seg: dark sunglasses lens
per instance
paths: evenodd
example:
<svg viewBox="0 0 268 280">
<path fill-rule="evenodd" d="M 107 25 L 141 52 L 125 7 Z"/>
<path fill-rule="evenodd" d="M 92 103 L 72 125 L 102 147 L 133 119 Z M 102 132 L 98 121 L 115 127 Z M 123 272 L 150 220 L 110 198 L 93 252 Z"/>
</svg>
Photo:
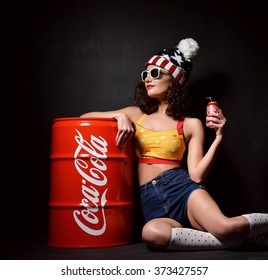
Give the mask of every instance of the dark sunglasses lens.
<svg viewBox="0 0 268 280">
<path fill-rule="evenodd" d="M 142 81 L 146 81 L 145 80 L 148 74 L 147 71 L 144 71 L 141 73 Z"/>
<path fill-rule="evenodd" d="M 160 73 L 160 69 L 156 68 L 152 69 L 150 73 L 151 77 L 155 79 L 158 78 L 159 78 Z"/>
</svg>

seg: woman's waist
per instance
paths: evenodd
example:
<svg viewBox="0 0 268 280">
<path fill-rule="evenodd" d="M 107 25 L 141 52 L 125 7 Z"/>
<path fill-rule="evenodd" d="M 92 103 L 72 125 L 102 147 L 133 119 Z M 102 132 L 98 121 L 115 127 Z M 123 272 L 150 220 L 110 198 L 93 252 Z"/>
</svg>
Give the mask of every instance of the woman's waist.
<svg viewBox="0 0 268 280">
<path fill-rule="evenodd" d="M 153 164 L 139 163 L 138 165 L 139 185 L 142 185 L 152 180 L 169 170 L 176 168 L 180 168 L 180 164 L 177 165 L 173 164 Z"/>
</svg>

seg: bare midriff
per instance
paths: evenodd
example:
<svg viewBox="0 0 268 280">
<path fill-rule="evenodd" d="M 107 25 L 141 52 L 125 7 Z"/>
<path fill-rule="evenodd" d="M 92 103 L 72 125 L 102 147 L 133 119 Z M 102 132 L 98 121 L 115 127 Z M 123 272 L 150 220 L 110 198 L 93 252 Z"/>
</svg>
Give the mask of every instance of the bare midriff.
<svg viewBox="0 0 268 280">
<path fill-rule="evenodd" d="M 138 163 L 139 185 L 142 185 L 152 180 L 164 172 L 168 170 L 180 167 L 180 165 L 162 164 L 150 164 L 140 163 L 139 165 Z"/>
</svg>

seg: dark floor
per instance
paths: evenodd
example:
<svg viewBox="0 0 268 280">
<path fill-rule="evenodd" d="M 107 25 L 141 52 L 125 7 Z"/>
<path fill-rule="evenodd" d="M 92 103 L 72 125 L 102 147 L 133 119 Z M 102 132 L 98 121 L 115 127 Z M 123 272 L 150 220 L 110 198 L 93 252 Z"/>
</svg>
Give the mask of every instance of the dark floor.
<svg viewBox="0 0 268 280">
<path fill-rule="evenodd" d="M 117 246 L 105 248 L 84 249 L 70 249 L 50 247 L 47 245 L 47 241 L 43 239 L 37 239 L 15 243 L 14 242 L 10 245 L 5 246 L 5 250 L 1 250 L 1 259 L 10 260 L 94 260 L 120 260 L 118 259 L 127 260 L 159 260 L 163 259 L 178 260 L 268 260 L 268 248 L 266 249 L 247 248 L 232 250 L 198 251 L 190 252 L 160 252 L 149 250 L 144 243 L 140 242 L 122 246 Z"/>
</svg>

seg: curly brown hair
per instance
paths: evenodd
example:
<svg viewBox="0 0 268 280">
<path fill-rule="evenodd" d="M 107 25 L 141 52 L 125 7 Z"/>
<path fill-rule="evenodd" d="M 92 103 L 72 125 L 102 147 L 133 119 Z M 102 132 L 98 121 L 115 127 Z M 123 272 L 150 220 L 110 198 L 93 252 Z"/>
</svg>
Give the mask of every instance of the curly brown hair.
<svg viewBox="0 0 268 280">
<path fill-rule="evenodd" d="M 166 97 L 166 102 L 168 105 L 166 110 L 166 114 L 171 117 L 175 120 L 180 120 L 189 114 L 189 112 L 191 101 L 191 97 L 188 91 L 184 88 L 172 77 L 172 83 Z M 142 112 L 149 115 L 157 111 L 159 103 L 158 99 L 149 97 L 145 86 L 144 82 L 139 82 L 136 87 L 134 93 L 134 102 L 137 107 L 139 107 Z"/>
</svg>

